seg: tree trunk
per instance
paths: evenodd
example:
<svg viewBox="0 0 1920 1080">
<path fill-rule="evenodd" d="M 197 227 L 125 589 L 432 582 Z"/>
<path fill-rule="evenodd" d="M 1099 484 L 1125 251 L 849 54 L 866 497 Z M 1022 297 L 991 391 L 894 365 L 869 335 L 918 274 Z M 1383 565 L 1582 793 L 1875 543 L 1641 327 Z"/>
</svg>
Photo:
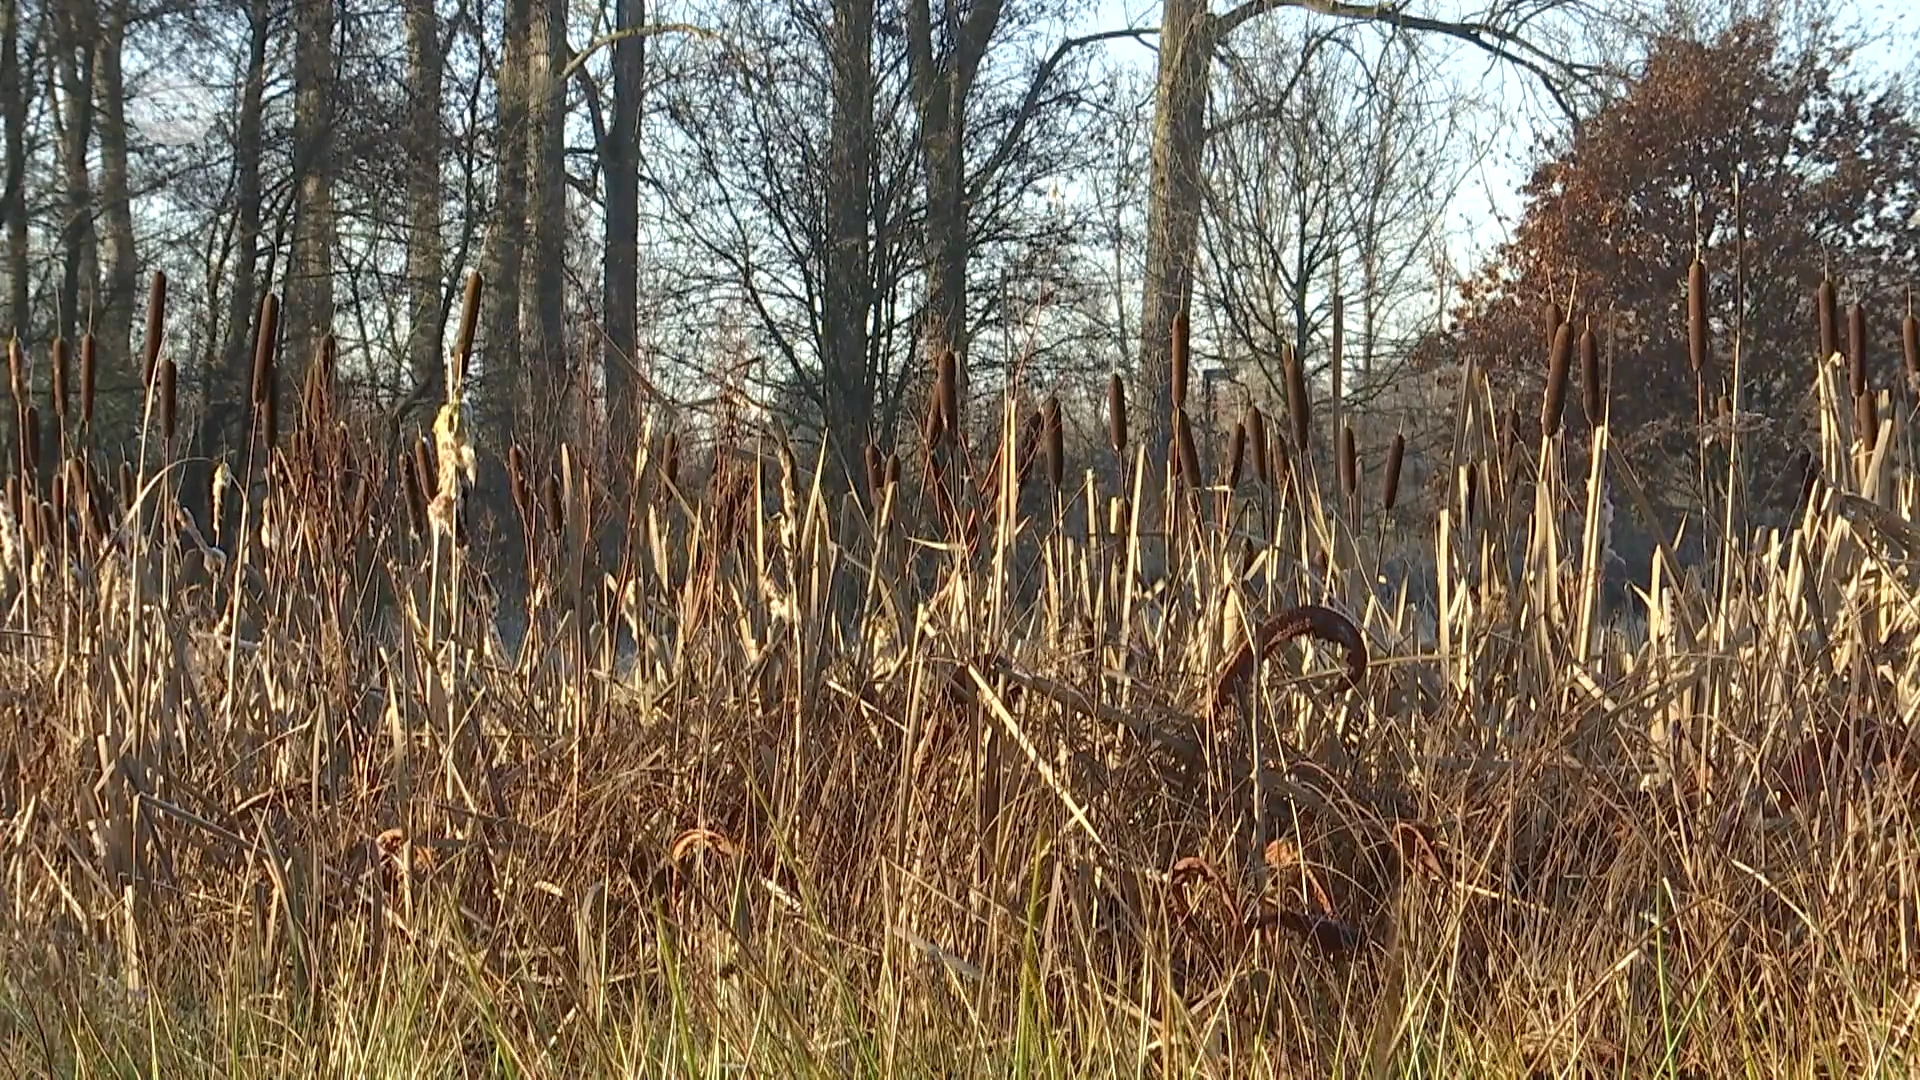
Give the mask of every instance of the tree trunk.
<svg viewBox="0 0 1920 1080">
<path fill-rule="evenodd" d="M 955 32 L 941 35 L 953 42 L 946 56 L 936 56 L 929 0 L 912 0 L 907 9 L 909 62 L 920 124 L 920 152 L 927 180 L 926 246 L 927 296 L 923 335 L 929 358 L 953 355 L 959 382 L 960 420 L 964 428 L 971 381 L 968 362 L 967 283 L 969 255 L 969 211 L 965 188 L 964 140 L 967 102 L 976 74 L 1003 8 L 999 0 L 987 0 L 969 9 Z M 953 7 L 943 4 L 943 19 L 952 24 Z"/>
<path fill-rule="evenodd" d="M 526 235 L 527 185 L 527 68 L 532 0 L 505 0 L 503 49 L 497 76 L 498 117 L 497 134 L 497 190 L 491 228 L 484 257 L 484 375 L 480 382 L 482 414 L 489 425 L 502 432 L 511 430 L 525 372 L 521 336 L 521 276 Z"/>
<path fill-rule="evenodd" d="M 128 146 L 122 57 L 128 13 L 128 0 L 109 0 L 96 48 L 95 88 L 99 112 L 99 133 L 101 164 L 100 193 L 105 230 L 105 292 L 99 315 L 96 343 L 104 385 L 125 388 L 131 350 L 131 334 L 138 281 L 138 268 L 128 175 Z"/>
<path fill-rule="evenodd" d="M 0 80 L 0 116 L 4 119 L 5 163 L 4 193 L 0 193 L 0 217 L 5 219 L 8 243 L 7 266 L 9 283 L 7 301 L 13 332 L 25 339 L 30 333 L 29 291 L 29 237 L 24 184 L 27 161 L 25 137 L 32 80 L 21 79 L 22 65 L 19 53 L 20 0 L 6 0 L 0 11 Z"/>
<path fill-rule="evenodd" d="M 441 217 L 443 196 L 441 181 L 441 83 L 443 66 L 434 0 L 407 0 L 409 123 L 408 214 L 407 237 L 408 327 L 407 356 L 414 392 L 434 402 L 444 398 Z"/>
<path fill-rule="evenodd" d="M 232 266 L 219 378 L 210 386 L 209 405 L 200 430 L 200 454 L 209 456 L 240 441 L 243 405 L 246 399 L 255 319 L 261 290 L 258 273 L 263 216 L 263 197 L 261 173 L 263 104 L 270 25 L 267 0 L 250 0 L 247 6 L 249 53 L 234 136 L 234 201 L 235 223 Z"/>
<path fill-rule="evenodd" d="M 539 0 L 531 24 L 529 56 L 529 135 L 530 175 L 528 217 L 533 234 L 530 274 L 535 316 L 534 353 L 530 363 L 536 420 L 547 431 L 565 430 L 566 391 L 570 386 L 564 333 L 566 189 L 564 152 L 565 88 L 559 77 L 565 62 L 565 0 Z"/>
<path fill-rule="evenodd" d="M 630 366 L 636 364 L 640 107 L 645 73 L 644 37 L 634 36 L 614 45 L 612 115 L 601 157 L 606 180 L 602 299 L 605 337 L 602 363 L 610 445 L 616 453 L 630 456 L 637 425 Z M 616 0 L 616 32 L 640 27 L 645 23 L 645 0 Z"/>
<path fill-rule="evenodd" d="M 1143 435 L 1154 465 L 1165 463 L 1172 413 L 1170 378 L 1171 334 L 1176 314 L 1191 294 L 1202 196 L 1199 171 L 1204 139 L 1210 65 L 1219 25 L 1202 0 L 1167 0 L 1164 6 L 1148 194 L 1147 248 L 1141 311 L 1140 398 L 1145 405 Z"/>
<path fill-rule="evenodd" d="M 89 0 L 63 0 L 54 9 L 58 69 L 64 98 L 60 128 L 60 148 L 66 191 L 65 220 L 62 227 L 63 271 L 56 332 L 62 337 L 72 341 L 83 309 L 91 313 L 97 306 L 97 240 L 93 225 L 94 204 L 88 159 L 92 130 L 93 40 L 97 33 L 97 15 Z"/>
<path fill-rule="evenodd" d="M 872 420 L 873 372 L 868 358 L 870 295 L 870 245 L 869 230 L 874 84 L 872 57 L 874 0 L 834 0 L 829 46 L 832 80 L 826 208 L 828 246 L 823 310 L 822 401 L 824 434 L 830 442 L 829 458 L 848 476 L 863 443 L 865 427 Z"/>
<path fill-rule="evenodd" d="M 283 370 L 302 370 L 317 352 L 322 337 L 332 328 L 333 311 L 331 254 L 335 236 L 332 197 L 332 135 L 334 64 L 331 39 L 334 27 L 332 0 L 298 0 L 295 10 L 295 97 L 293 162 L 296 185 L 292 245 L 286 282 L 284 356 Z"/>
</svg>

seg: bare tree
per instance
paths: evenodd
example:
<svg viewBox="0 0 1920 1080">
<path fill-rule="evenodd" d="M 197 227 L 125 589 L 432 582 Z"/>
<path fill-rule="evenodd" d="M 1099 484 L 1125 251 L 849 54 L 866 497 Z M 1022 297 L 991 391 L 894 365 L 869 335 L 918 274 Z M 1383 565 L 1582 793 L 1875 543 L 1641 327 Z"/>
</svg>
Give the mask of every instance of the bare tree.
<svg viewBox="0 0 1920 1080">
<path fill-rule="evenodd" d="M 408 220 L 406 233 L 408 300 L 408 366 L 416 392 L 430 399 L 440 396 L 444 369 L 441 359 L 442 325 L 442 222 L 441 143 L 443 66 L 439 24 L 433 0 L 406 0 L 408 90 L 410 111 L 408 189 Z"/>
<path fill-rule="evenodd" d="M 646 70 L 645 38 L 636 31 L 646 22 L 644 0 L 615 0 L 615 33 L 630 33 L 612 46 L 612 110 L 602 147 L 602 166 L 605 176 L 605 229 L 602 250 L 602 297 L 605 336 L 602 364 L 610 440 L 617 446 L 625 446 L 636 430 L 634 411 L 634 384 L 629 374 L 636 358 L 639 258 L 640 144 L 643 94 Z"/>
</svg>

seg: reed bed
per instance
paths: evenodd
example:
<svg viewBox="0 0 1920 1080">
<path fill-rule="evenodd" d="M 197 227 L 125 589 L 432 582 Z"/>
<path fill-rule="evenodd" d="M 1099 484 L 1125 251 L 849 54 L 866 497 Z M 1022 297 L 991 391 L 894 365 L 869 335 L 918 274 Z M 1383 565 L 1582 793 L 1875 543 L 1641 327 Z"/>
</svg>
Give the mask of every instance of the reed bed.
<svg viewBox="0 0 1920 1080">
<path fill-rule="evenodd" d="M 1630 618 L 1602 604 L 1614 508 L 1650 521 L 1646 474 L 1611 448 L 1597 348 L 1577 334 L 1586 426 L 1576 442 L 1561 420 L 1577 335 L 1556 308 L 1541 357 L 1552 377 L 1539 427 L 1505 417 L 1483 372 L 1462 371 L 1430 526 L 1400 499 L 1407 444 L 1371 449 L 1385 483 L 1361 486 L 1352 418 L 1339 416 L 1336 477 L 1319 477 L 1304 392 L 1282 426 L 1250 407 L 1224 464 L 1202 462 L 1185 405 L 1186 341 L 1177 343 L 1170 454 L 1154 454 L 1115 379 L 1103 443 L 1074 461 L 1059 400 L 1013 388 L 982 423 L 966 421 L 946 357 L 919 432 L 844 469 L 729 415 L 711 446 L 658 420 L 606 455 L 474 445 L 459 403 L 471 334 L 449 362 L 450 400 L 424 434 L 389 445 L 334 400 L 333 357 L 275 357 L 270 297 L 254 365 L 254 444 L 217 467 L 197 518 L 173 427 L 174 360 L 146 350 L 150 452 L 123 465 L 95 459 L 85 441 L 34 436 L 0 518 L 0 1057 L 16 1074 L 584 1076 L 1911 1075 L 1920 1005 L 1911 721 L 1917 699 L 1913 440 L 1907 390 L 1860 386 L 1837 348 L 1806 368 L 1820 403 L 1821 448 L 1791 528 L 1711 534 L 1705 564 L 1681 566 L 1664 536 Z M 478 529 L 477 459 L 501 460 L 511 529 Z M 15 345 L 17 429 L 72 424 L 61 394 L 41 411 Z M 1425 553 L 1433 603 L 1379 582 L 1388 551 Z M 1717 499 L 1700 520 L 1741 521 L 1737 433 Z M 276 413 L 280 364 L 310 365 L 285 426 Z M 1837 345 L 1831 286 L 1816 299 L 1824 345 Z M 512 533 L 511 559 L 480 542 Z"/>
</svg>

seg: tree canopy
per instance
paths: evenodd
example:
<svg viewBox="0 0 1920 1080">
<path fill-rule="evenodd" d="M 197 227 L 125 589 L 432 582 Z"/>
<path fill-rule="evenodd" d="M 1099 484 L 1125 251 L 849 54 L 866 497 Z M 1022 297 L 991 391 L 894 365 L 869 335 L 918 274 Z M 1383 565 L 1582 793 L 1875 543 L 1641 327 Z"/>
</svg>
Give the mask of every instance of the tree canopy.
<svg viewBox="0 0 1920 1080">
<path fill-rule="evenodd" d="M 1670 33 L 1655 40 L 1640 75 L 1577 131 L 1558 140 L 1523 189 L 1525 211 L 1512 236 L 1463 287 L 1448 328 L 1421 348 L 1425 362 L 1473 360 L 1522 401 L 1537 401 L 1547 365 L 1548 331 L 1542 327 L 1550 302 L 1566 311 L 1575 333 L 1591 323 L 1610 365 L 1610 431 L 1622 448 L 1682 465 L 1697 458 L 1702 403 L 1710 416 L 1729 389 L 1736 329 L 1740 350 L 1743 447 L 1762 465 L 1783 463 L 1805 440 L 1818 339 L 1812 299 L 1823 274 L 1831 274 L 1843 305 L 1860 302 L 1868 313 L 1870 369 L 1875 386 L 1892 385 L 1898 366 L 1898 322 L 1920 258 L 1920 134 L 1907 88 L 1895 79 L 1853 79 L 1849 51 L 1817 27 L 1790 34 L 1776 18 L 1748 16 L 1709 36 Z M 1707 267 L 1710 357 L 1698 381 L 1689 362 L 1687 281 L 1696 250 Z M 1757 485 L 1753 494 L 1763 502 L 1794 498 L 1798 485 Z M 1697 470 L 1666 469 L 1670 481 Z"/>
</svg>

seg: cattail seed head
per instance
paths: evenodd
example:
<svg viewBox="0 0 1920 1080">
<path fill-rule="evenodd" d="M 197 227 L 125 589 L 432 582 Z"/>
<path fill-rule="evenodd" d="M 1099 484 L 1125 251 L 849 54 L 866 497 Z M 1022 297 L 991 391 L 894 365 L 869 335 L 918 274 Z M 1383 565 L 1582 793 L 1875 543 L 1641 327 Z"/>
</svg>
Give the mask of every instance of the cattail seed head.
<svg viewBox="0 0 1920 1080">
<path fill-rule="evenodd" d="M 262 298 L 258 317 L 253 361 L 250 402 L 257 407 L 262 406 L 272 391 L 272 366 L 277 337 L 277 323 L 279 312 L 279 302 L 276 295 L 270 292 Z"/>
<path fill-rule="evenodd" d="M 546 475 L 544 489 L 548 528 L 550 532 L 557 535 L 561 532 L 564 526 L 565 505 L 562 493 L 560 475 L 556 472 Z"/>
<path fill-rule="evenodd" d="M 63 338 L 55 336 L 51 344 L 51 390 L 53 414 L 58 429 L 62 431 L 66 429 L 69 412 L 70 382 L 70 362 L 68 348 Z"/>
<path fill-rule="evenodd" d="M 1706 268 L 1697 253 L 1689 266 L 1688 304 L 1689 318 L 1689 361 L 1693 373 L 1698 377 L 1705 369 L 1708 347 L 1707 306 L 1708 302 Z"/>
<path fill-rule="evenodd" d="M 867 488 L 870 496 L 877 496 L 881 489 L 883 462 L 878 448 L 870 438 L 864 445 L 862 454 Z"/>
<path fill-rule="evenodd" d="M 91 427 L 93 419 L 97 385 L 97 343 L 94 335 L 90 331 L 82 337 L 80 357 L 80 387 L 81 421 L 83 426 Z"/>
<path fill-rule="evenodd" d="M 679 469 L 681 464 L 681 451 L 679 437 L 677 431 L 669 431 L 665 437 L 662 456 L 663 475 L 669 485 L 677 486 Z"/>
<path fill-rule="evenodd" d="M 1199 457 L 1192 430 L 1184 409 L 1176 408 L 1173 416 L 1177 473 L 1190 487 L 1197 488 L 1203 486 Z"/>
<path fill-rule="evenodd" d="M 1405 435 L 1397 432 L 1390 448 L 1385 471 L 1383 498 L 1384 509 L 1389 512 L 1393 510 L 1396 503 L 1403 465 L 1405 446 Z"/>
<path fill-rule="evenodd" d="M 456 350 L 454 356 L 453 381 L 449 387 L 450 400 L 464 384 L 468 375 L 473 342 L 479 311 L 482 289 L 482 280 L 478 272 L 469 272 L 465 287 L 461 319 L 456 340 Z"/>
<path fill-rule="evenodd" d="M 1565 311 L 1555 299 L 1548 297 L 1544 303 L 1542 313 L 1544 328 L 1543 340 L 1550 348 L 1559 329 L 1566 321 Z"/>
<path fill-rule="evenodd" d="M 422 494 L 429 502 L 439 494 L 438 473 L 435 467 L 432 448 L 424 437 L 416 437 L 412 449 L 412 469 Z"/>
<path fill-rule="evenodd" d="M 936 381 L 934 397 L 935 411 L 939 418 L 941 436 L 957 435 L 959 411 L 956 357 L 949 351 L 943 350 L 936 360 Z"/>
<path fill-rule="evenodd" d="M 1920 394 L 1920 319 L 1910 312 L 1902 320 L 1902 341 L 1904 365 L 1910 384 L 1916 394 Z"/>
<path fill-rule="evenodd" d="M 1604 409 L 1603 386 L 1596 337 L 1589 322 L 1580 336 L 1578 345 L 1582 376 L 1583 403 L 1590 425 L 1597 426 L 1603 422 Z"/>
<path fill-rule="evenodd" d="M 1269 455 L 1268 435 L 1264 415 L 1258 407 L 1250 405 L 1244 422 L 1248 444 L 1251 451 L 1255 478 L 1261 483 L 1271 486 L 1273 480 Z"/>
<path fill-rule="evenodd" d="M 1022 421 L 1016 448 L 1016 484 L 1019 489 L 1024 490 L 1034 465 L 1040 455 L 1045 423 L 1043 413 L 1036 411 L 1026 415 Z"/>
<path fill-rule="evenodd" d="M 1871 391 L 1855 396 L 1856 437 L 1863 445 L 1870 448 L 1875 445 L 1878 439 L 1879 426 L 1875 396 Z"/>
<path fill-rule="evenodd" d="M 160 362 L 159 370 L 161 418 L 161 426 L 163 437 L 168 440 L 173 440 L 177 429 L 177 366 L 172 357 L 167 357 Z"/>
<path fill-rule="evenodd" d="M 17 411 L 25 406 L 30 395 L 26 383 L 27 376 L 25 358 L 17 335 L 10 338 L 8 352 L 10 391 Z"/>
<path fill-rule="evenodd" d="M 1718 410 L 1717 415 L 1723 419 L 1732 417 L 1733 413 L 1733 407 L 1730 395 L 1723 393 L 1719 395 L 1717 403 Z"/>
<path fill-rule="evenodd" d="M 1043 438 L 1049 481 L 1057 491 L 1062 485 L 1064 478 L 1064 434 L 1059 399 L 1050 395 L 1043 408 Z"/>
<path fill-rule="evenodd" d="M 1819 359 L 1823 364 L 1840 351 L 1837 300 L 1836 294 L 1831 278 L 1823 278 L 1816 291 L 1815 303 L 1818 321 L 1820 354 Z"/>
<path fill-rule="evenodd" d="M 1228 485 L 1230 490 L 1237 489 L 1243 476 L 1248 435 L 1247 427 L 1245 421 L 1237 422 L 1231 438 L 1229 452 Z"/>
<path fill-rule="evenodd" d="M 1284 346 L 1283 351 L 1283 365 L 1287 386 L 1288 405 L 1293 429 L 1295 449 L 1304 453 L 1309 445 L 1311 417 L 1311 408 L 1304 371 L 1304 363 L 1291 346 Z"/>
<path fill-rule="evenodd" d="M 1190 369 L 1190 323 L 1187 305 L 1183 302 L 1175 314 L 1172 326 L 1170 365 L 1170 388 L 1172 404 L 1175 409 L 1183 409 L 1186 402 Z"/>
<path fill-rule="evenodd" d="M 896 486 L 899 482 L 901 469 L 900 460 L 897 452 L 890 452 L 887 456 L 885 464 L 884 481 L 887 486 Z"/>
<path fill-rule="evenodd" d="M 524 451 L 517 442 L 510 447 L 507 462 L 511 499 L 524 527 L 531 529 L 533 522 L 532 496 L 528 481 Z"/>
<path fill-rule="evenodd" d="M 1357 496 L 1359 473 L 1359 467 L 1354 433 L 1350 424 L 1342 424 L 1340 452 L 1338 462 L 1338 477 L 1343 495 L 1350 501 Z"/>
<path fill-rule="evenodd" d="M 1463 521 L 1470 526 L 1475 518 L 1479 470 L 1477 462 L 1469 462 L 1466 468 L 1463 489 Z"/>
<path fill-rule="evenodd" d="M 1124 458 L 1127 445 L 1127 414 L 1123 380 L 1117 371 L 1110 375 L 1108 395 L 1109 443 L 1116 456 Z"/>
<path fill-rule="evenodd" d="M 164 331 L 167 290 L 167 280 L 164 271 L 155 271 L 151 280 L 145 324 L 144 357 L 142 372 L 142 389 L 150 389 L 157 374 L 157 360 Z"/>
<path fill-rule="evenodd" d="M 37 406 L 29 405 L 26 410 L 22 430 L 22 459 L 26 474 L 31 477 L 37 477 L 39 472 L 41 445 L 40 421 Z"/>
<path fill-rule="evenodd" d="M 118 470 L 118 486 L 120 506 L 123 511 L 132 509 L 138 497 L 138 491 L 134 469 L 131 462 L 123 459 Z"/>
<path fill-rule="evenodd" d="M 1848 313 L 1848 355 L 1850 386 L 1851 393 L 1856 397 L 1866 394 L 1868 390 L 1867 363 L 1866 319 L 1863 304 L 1856 303 L 1850 306 Z"/>
<path fill-rule="evenodd" d="M 1553 438 L 1559 431 L 1569 381 L 1572 347 L 1571 328 L 1563 322 L 1554 336 L 1547 383 L 1541 417 L 1541 433 L 1543 438 Z"/>
<path fill-rule="evenodd" d="M 424 534 L 428 525 L 426 499 L 422 490 L 417 468 L 403 466 L 400 470 L 403 489 L 411 530 L 416 537 Z"/>
</svg>

